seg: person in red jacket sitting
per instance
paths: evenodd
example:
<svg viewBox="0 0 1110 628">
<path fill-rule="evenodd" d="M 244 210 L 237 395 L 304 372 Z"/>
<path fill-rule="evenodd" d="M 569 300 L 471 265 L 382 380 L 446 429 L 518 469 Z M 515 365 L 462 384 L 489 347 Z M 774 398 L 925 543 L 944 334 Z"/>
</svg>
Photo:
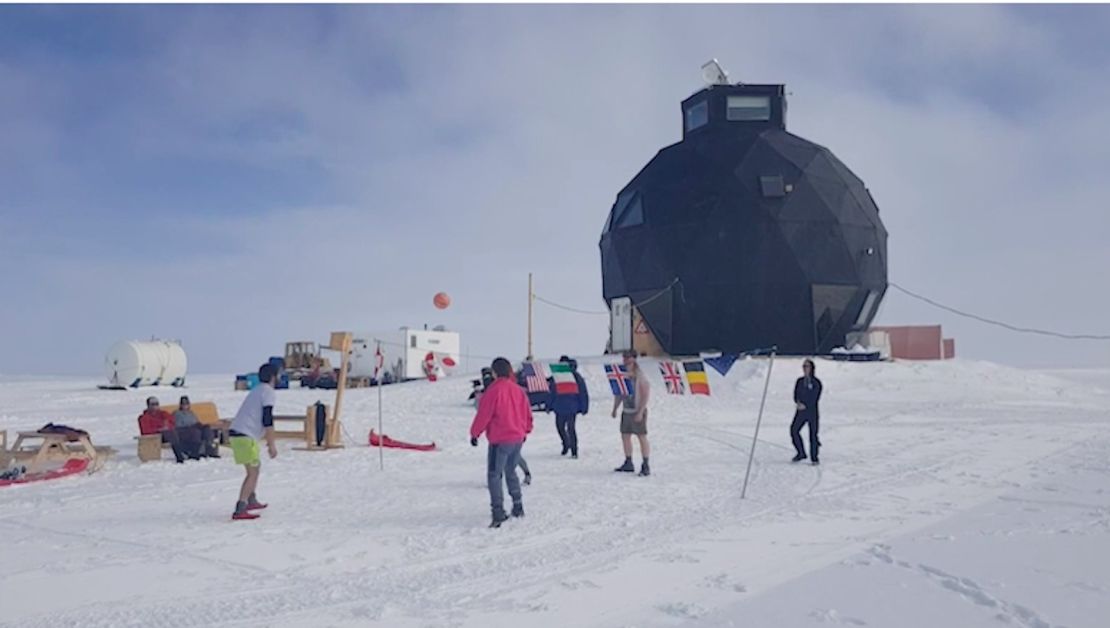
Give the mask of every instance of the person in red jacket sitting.
<svg viewBox="0 0 1110 628">
<path fill-rule="evenodd" d="M 524 439 L 533 429 L 533 417 L 526 393 L 516 383 L 510 362 L 502 356 L 492 362 L 492 370 L 497 378 L 479 399 L 478 410 L 470 429 L 471 445 L 476 447 L 480 436 L 485 433 L 489 443 L 487 459 L 487 477 L 492 513 L 491 527 L 500 527 L 501 523 L 508 519 L 504 509 L 504 501 L 501 484 L 503 478 L 513 502 L 511 516 L 524 517 L 521 486 L 516 472 Z"/>
<path fill-rule="evenodd" d="M 175 426 L 175 421 L 173 415 L 166 411 L 160 409 L 160 404 L 158 398 L 151 396 L 146 401 L 146 409 L 138 418 L 139 427 L 141 435 L 150 435 L 161 434 L 162 442 L 170 444 L 178 463 L 184 463 L 185 457 Z"/>
</svg>

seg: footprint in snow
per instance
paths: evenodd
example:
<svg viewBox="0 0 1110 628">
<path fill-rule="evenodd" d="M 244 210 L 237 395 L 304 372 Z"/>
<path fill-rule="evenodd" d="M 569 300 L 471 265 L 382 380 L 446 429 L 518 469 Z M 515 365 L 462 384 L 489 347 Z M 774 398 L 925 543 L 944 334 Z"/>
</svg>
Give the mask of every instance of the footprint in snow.
<svg viewBox="0 0 1110 628">
<path fill-rule="evenodd" d="M 579 581 L 563 581 L 560 585 L 569 590 L 578 590 L 586 588 L 593 589 L 597 589 L 601 587 L 590 580 L 583 580 Z"/>
<path fill-rule="evenodd" d="M 675 602 L 654 607 L 661 612 L 672 617 L 683 619 L 697 619 L 703 616 L 707 613 L 706 609 L 696 604 L 685 602 Z"/>
<path fill-rule="evenodd" d="M 825 622 L 841 625 L 864 626 L 868 623 L 861 619 L 842 615 L 835 609 L 818 609 L 810 613 L 810 617 L 814 618 L 819 622 Z"/>
<path fill-rule="evenodd" d="M 726 573 L 722 573 L 704 578 L 700 586 L 704 588 L 712 588 L 725 591 L 730 591 L 738 593 L 744 593 L 748 591 L 745 586 L 735 582 Z"/>
<path fill-rule="evenodd" d="M 688 554 L 676 553 L 655 554 L 652 558 L 658 562 L 696 564 L 700 563 L 700 560 Z"/>
</svg>

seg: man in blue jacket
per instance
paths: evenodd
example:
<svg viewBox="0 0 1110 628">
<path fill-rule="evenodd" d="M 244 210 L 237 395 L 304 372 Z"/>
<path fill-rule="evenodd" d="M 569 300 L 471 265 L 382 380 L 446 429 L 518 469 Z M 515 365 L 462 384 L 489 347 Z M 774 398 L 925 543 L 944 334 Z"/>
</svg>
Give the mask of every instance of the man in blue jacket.
<svg viewBox="0 0 1110 628">
<path fill-rule="evenodd" d="M 556 426 L 562 442 L 562 456 L 571 453 L 571 458 L 578 459 L 578 442 L 575 424 L 577 415 L 588 413 L 589 398 L 586 384 L 577 370 L 577 363 L 565 355 L 560 358 L 559 363 L 551 365 L 552 377 L 548 379 L 550 396 L 546 407 L 556 415 Z"/>
<path fill-rule="evenodd" d="M 791 461 L 796 463 L 806 459 L 806 453 L 801 435 L 802 427 L 808 424 L 809 428 L 810 452 L 810 459 L 813 465 L 819 465 L 819 449 L 821 445 L 818 434 L 819 426 L 819 410 L 818 406 L 823 390 L 822 382 L 815 376 L 815 368 L 813 360 L 807 359 L 803 361 L 803 376 L 796 381 L 794 396 L 796 411 L 790 432 L 792 441 L 796 451 L 796 455 Z"/>
</svg>

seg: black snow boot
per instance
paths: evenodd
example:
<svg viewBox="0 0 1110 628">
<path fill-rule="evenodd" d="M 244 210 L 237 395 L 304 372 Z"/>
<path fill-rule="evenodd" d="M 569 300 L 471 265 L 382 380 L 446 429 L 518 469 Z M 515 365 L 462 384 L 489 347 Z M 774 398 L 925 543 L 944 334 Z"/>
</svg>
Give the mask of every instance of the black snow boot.
<svg viewBox="0 0 1110 628">
<path fill-rule="evenodd" d="M 813 458 L 812 461 L 812 465 L 817 466 L 820 464 L 818 459 L 817 458 Z"/>
<path fill-rule="evenodd" d="M 804 454 L 797 454 L 792 460 L 791 462 L 796 463 L 804 460 L 808 457 Z"/>
<path fill-rule="evenodd" d="M 630 473 L 635 472 L 635 468 L 631 458 L 626 458 L 622 465 L 614 469 L 615 472 L 626 472 Z"/>
<path fill-rule="evenodd" d="M 644 459 L 638 476 L 645 477 L 650 476 L 650 468 L 648 460 Z"/>
<path fill-rule="evenodd" d="M 525 513 L 522 504 L 518 503 L 513 505 L 511 513 L 511 517 L 518 518 L 524 517 Z"/>
<path fill-rule="evenodd" d="M 503 522 L 508 520 L 509 518 L 503 510 L 500 510 L 493 513 L 490 528 L 499 528 Z"/>
</svg>

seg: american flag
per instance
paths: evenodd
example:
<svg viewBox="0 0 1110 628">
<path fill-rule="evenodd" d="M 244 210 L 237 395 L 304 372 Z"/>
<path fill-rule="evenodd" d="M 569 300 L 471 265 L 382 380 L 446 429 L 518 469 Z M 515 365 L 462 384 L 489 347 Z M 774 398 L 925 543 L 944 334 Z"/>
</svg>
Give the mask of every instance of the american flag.
<svg viewBox="0 0 1110 628">
<path fill-rule="evenodd" d="M 521 371 L 525 379 L 527 391 L 530 393 L 549 392 L 549 388 L 547 382 L 547 377 L 542 364 L 538 363 L 524 362 L 521 367 Z"/>
<path fill-rule="evenodd" d="M 683 380 L 675 363 L 668 361 L 662 361 L 659 365 L 664 381 L 665 381 L 668 393 L 681 395 L 684 394 L 684 387 Z"/>
</svg>

